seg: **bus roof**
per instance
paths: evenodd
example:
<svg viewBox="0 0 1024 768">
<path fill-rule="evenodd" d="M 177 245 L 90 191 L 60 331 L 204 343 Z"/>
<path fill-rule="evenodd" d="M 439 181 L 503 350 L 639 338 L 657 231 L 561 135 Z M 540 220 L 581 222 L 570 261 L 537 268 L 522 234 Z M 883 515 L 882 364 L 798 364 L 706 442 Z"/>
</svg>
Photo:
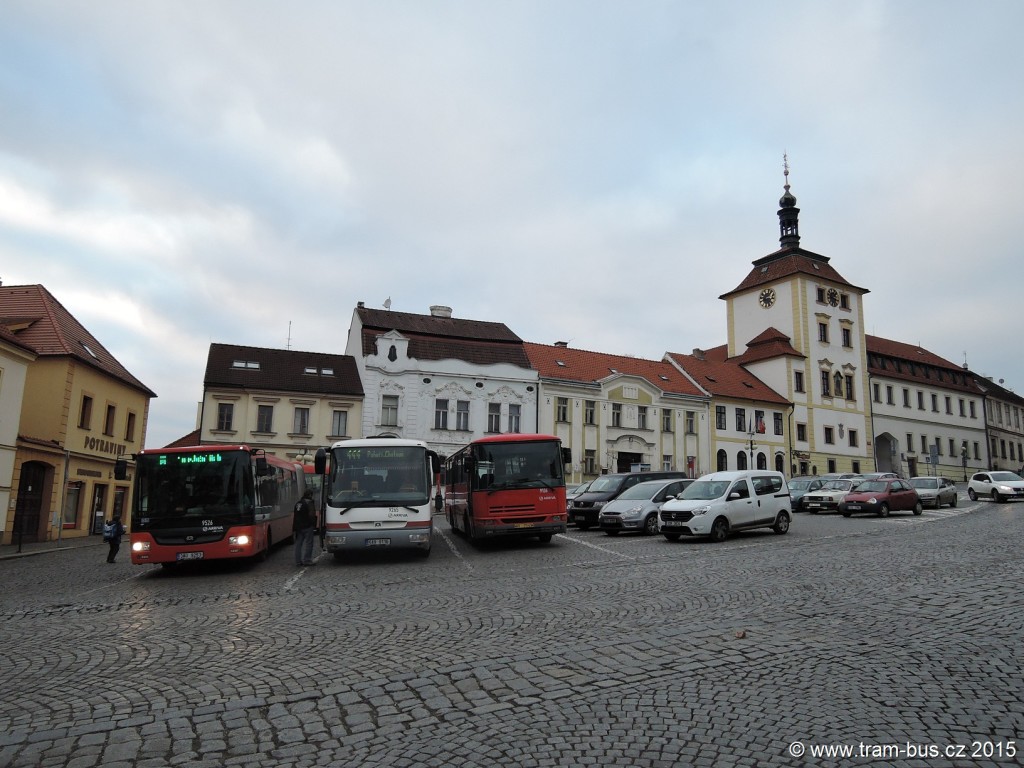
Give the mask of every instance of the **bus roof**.
<svg viewBox="0 0 1024 768">
<path fill-rule="evenodd" d="M 396 446 L 411 447 L 427 447 L 427 443 L 423 440 L 400 438 L 381 437 L 375 438 L 371 437 L 338 441 L 331 446 L 332 449 L 342 447 L 351 447 L 355 448 L 362 447 Z"/>
<path fill-rule="evenodd" d="M 502 434 L 488 435 L 471 441 L 471 444 L 504 443 L 527 442 L 540 442 L 561 441 L 559 437 L 553 435 L 545 434 L 506 433 Z"/>
</svg>

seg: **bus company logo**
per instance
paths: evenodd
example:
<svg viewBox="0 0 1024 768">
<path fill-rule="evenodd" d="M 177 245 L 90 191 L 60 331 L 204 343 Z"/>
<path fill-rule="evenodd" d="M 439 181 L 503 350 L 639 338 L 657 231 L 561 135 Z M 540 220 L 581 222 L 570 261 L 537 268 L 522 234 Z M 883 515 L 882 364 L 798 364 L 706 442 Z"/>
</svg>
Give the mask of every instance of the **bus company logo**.
<svg viewBox="0 0 1024 768">
<path fill-rule="evenodd" d="M 187 542 L 191 542 L 195 540 L 195 536 L 193 535 L 188 535 L 184 537 Z"/>
<path fill-rule="evenodd" d="M 374 523 L 374 527 L 377 528 L 381 528 L 382 526 L 382 522 L 378 521 Z"/>
<path fill-rule="evenodd" d="M 408 518 L 409 514 L 408 512 L 393 507 L 388 510 L 388 518 L 393 519 L 397 518 L 400 519 L 404 519 Z"/>
</svg>

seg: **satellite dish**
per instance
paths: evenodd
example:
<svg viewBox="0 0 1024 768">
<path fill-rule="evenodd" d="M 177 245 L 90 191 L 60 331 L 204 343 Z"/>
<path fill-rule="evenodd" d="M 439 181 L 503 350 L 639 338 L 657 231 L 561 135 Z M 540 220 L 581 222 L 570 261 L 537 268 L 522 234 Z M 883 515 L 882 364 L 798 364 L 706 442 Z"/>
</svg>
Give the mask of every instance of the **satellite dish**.
<svg viewBox="0 0 1024 768">
<path fill-rule="evenodd" d="M 1003 380 L 1002 378 L 998 380 L 998 382 L 1001 386 L 1004 382 L 1004 378 Z"/>
</svg>

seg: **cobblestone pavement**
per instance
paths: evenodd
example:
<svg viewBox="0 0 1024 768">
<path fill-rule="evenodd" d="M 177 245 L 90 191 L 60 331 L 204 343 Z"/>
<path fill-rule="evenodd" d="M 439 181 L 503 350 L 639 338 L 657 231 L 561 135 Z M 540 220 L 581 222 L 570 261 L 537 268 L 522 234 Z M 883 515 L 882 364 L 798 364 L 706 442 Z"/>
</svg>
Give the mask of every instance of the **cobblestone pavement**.
<svg viewBox="0 0 1024 768">
<path fill-rule="evenodd" d="M 88 546 L 0 562 L 0 766 L 639 766 L 1022 765 L 1024 722 L 1024 504 L 963 503 L 956 509 L 883 519 L 797 516 L 788 536 L 757 532 L 716 543 L 572 531 L 545 546 L 532 541 L 471 548 L 439 519 L 429 560 L 388 553 L 338 563 L 322 555 L 316 568 L 294 568 L 287 547 L 259 565 L 208 564 L 173 570 L 104 562 L 105 549 Z M 853 750 L 850 758 L 816 754 L 824 748 Z"/>
</svg>

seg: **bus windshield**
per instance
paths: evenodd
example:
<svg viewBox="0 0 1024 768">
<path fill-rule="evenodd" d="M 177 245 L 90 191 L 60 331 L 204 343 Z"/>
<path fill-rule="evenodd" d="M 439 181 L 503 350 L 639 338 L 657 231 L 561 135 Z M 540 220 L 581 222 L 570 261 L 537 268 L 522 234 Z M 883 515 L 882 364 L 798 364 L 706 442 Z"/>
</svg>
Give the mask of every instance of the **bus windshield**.
<svg viewBox="0 0 1024 768">
<path fill-rule="evenodd" d="M 472 447 L 472 456 L 474 460 L 473 488 L 483 490 L 502 490 L 512 488 L 551 488 L 564 486 L 563 466 L 559 442 L 551 441 L 524 441 L 520 442 L 496 442 L 477 444 Z"/>
<path fill-rule="evenodd" d="M 137 458 L 136 501 L 132 526 L 143 527 L 151 522 L 169 522 L 184 518 L 197 518 L 240 519 L 246 514 L 251 515 L 254 501 L 254 485 L 249 452 L 195 451 L 144 454 Z"/>
<path fill-rule="evenodd" d="M 334 447 L 328 484 L 328 503 L 335 507 L 419 506 L 429 503 L 431 485 L 425 449 L 420 446 L 347 446 Z"/>
</svg>

